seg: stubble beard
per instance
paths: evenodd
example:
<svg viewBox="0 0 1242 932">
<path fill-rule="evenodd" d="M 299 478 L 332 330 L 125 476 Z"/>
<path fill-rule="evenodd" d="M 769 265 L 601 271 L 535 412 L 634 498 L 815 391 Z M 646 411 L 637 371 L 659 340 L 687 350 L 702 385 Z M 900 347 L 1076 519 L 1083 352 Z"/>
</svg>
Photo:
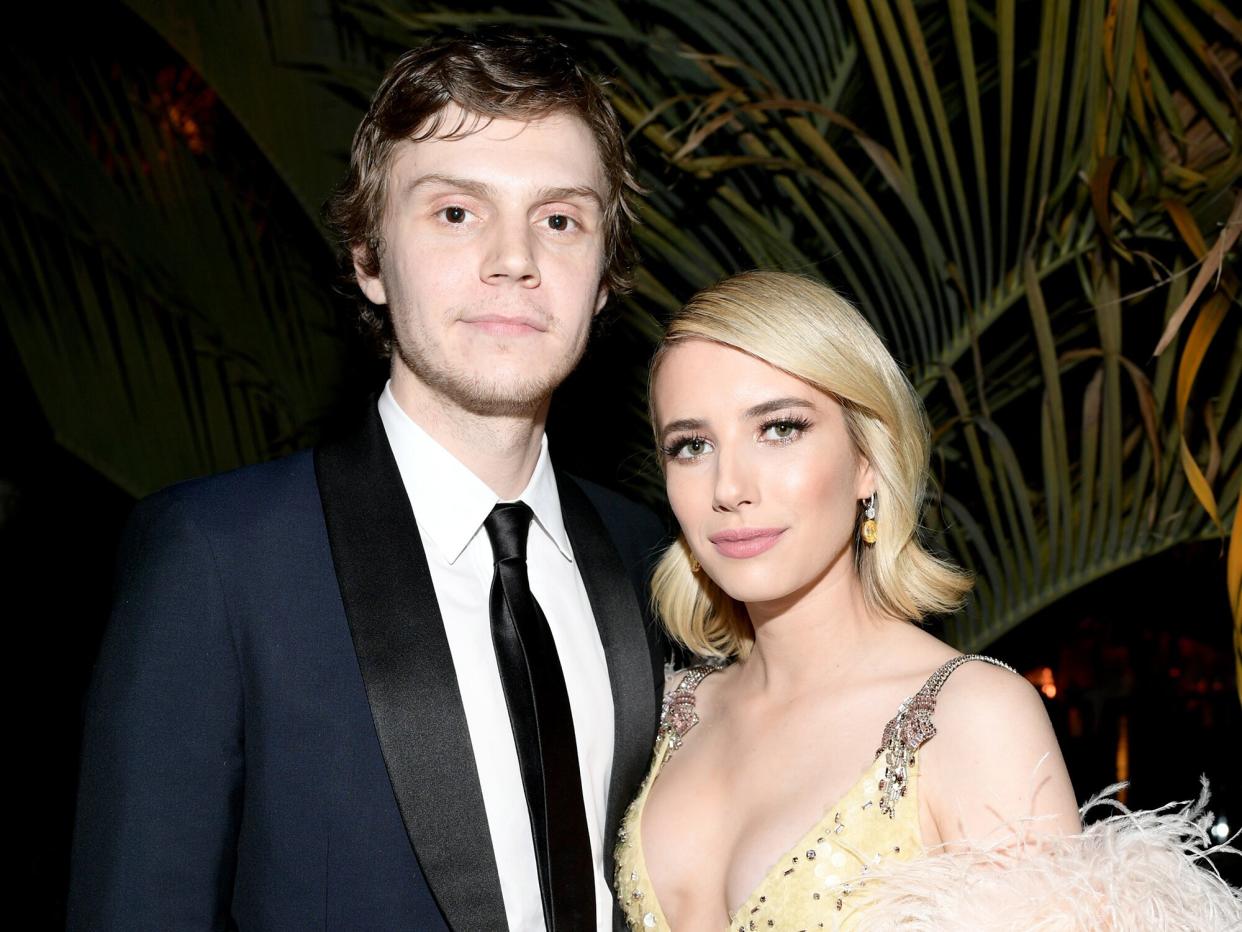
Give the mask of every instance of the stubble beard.
<svg viewBox="0 0 1242 932">
<path fill-rule="evenodd" d="M 395 350 L 402 364 L 431 391 L 443 397 L 452 405 L 472 415 L 487 417 L 527 417 L 535 415 L 578 364 L 585 352 L 585 339 L 572 353 L 555 360 L 543 371 L 505 378 L 490 378 L 485 375 L 453 367 L 442 347 L 431 347 L 423 334 L 398 334 Z"/>
</svg>

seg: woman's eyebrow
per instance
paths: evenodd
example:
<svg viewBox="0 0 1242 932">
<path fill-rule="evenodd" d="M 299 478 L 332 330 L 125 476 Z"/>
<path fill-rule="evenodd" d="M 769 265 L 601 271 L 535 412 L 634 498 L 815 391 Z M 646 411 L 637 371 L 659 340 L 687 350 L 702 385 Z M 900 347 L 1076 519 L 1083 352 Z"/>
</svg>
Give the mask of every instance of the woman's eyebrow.
<svg viewBox="0 0 1242 932">
<path fill-rule="evenodd" d="M 704 427 L 706 422 L 701 419 L 686 418 L 677 420 L 670 422 L 663 427 L 661 431 L 661 438 L 665 437 L 671 433 L 682 431 L 700 430 Z"/>
<path fill-rule="evenodd" d="M 771 400 L 761 403 L 750 408 L 744 413 L 747 418 L 753 418 L 762 416 L 779 410 L 791 408 L 815 408 L 815 404 L 805 399 L 791 396 Z"/>
</svg>

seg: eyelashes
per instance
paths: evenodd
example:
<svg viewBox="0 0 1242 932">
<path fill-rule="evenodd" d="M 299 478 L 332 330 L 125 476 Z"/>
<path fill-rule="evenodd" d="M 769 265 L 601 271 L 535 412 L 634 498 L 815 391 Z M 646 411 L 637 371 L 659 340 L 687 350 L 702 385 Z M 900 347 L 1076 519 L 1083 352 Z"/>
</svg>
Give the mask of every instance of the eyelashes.
<svg viewBox="0 0 1242 932">
<path fill-rule="evenodd" d="M 762 424 L 760 428 L 760 435 L 770 442 L 787 443 L 792 442 L 812 427 L 810 420 L 803 416 L 793 416 L 773 419 Z M 776 431 L 786 431 L 786 433 L 767 437 L 768 433 Z"/>
<path fill-rule="evenodd" d="M 690 449 L 692 446 L 709 447 L 711 442 L 699 435 L 677 437 L 667 445 L 660 448 L 665 457 L 671 459 L 675 458 L 692 459 L 702 454 L 702 450 L 687 456 L 682 455 L 683 451 Z"/>
<path fill-rule="evenodd" d="M 759 426 L 758 435 L 760 442 L 782 446 L 794 442 L 813 427 L 812 422 L 804 416 L 791 416 L 770 419 Z M 667 460 L 695 461 L 715 448 L 711 440 L 699 434 L 677 436 L 659 449 Z"/>
</svg>

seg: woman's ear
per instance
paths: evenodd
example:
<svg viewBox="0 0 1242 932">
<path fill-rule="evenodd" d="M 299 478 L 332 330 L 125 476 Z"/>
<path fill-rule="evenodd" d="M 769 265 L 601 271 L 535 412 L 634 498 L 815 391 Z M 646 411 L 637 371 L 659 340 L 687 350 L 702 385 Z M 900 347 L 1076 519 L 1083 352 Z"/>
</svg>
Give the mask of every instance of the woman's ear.
<svg viewBox="0 0 1242 932">
<path fill-rule="evenodd" d="M 859 500 L 867 499 L 876 491 L 878 483 L 874 468 L 868 460 L 860 455 L 858 462 L 858 477 L 857 477 L 855 498 Z"/>
</svg>

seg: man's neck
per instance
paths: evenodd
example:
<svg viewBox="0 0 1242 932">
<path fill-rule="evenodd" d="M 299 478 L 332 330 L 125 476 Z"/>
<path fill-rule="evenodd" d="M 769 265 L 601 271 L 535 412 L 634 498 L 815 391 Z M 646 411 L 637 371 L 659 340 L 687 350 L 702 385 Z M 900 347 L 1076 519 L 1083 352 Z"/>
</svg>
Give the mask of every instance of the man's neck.
<svg viewBox="0 0 1242 932">
<path fill-rule="evenodd" d="M 538 462 L 550 400 L 544 401 L 527 413 L 483 414 L 467 410 L 408 373 L 401 375 L 394 371 L 390 386 L 395 400 L 407 416 L 486 484 L 502 499 L 515 499 L 527 486 Z"/>
</svg>

